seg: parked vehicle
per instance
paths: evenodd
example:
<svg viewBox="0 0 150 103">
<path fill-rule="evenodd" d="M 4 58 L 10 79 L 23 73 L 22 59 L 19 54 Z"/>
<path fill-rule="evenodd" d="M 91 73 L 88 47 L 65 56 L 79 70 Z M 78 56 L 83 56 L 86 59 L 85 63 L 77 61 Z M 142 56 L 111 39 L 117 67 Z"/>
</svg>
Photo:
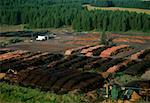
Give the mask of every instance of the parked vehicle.
<svg viewBox="0 0 150 103">
<path fill-rule="evenodd" d="M 51 34 L 47 35 L 41 35 L 37 36 L 36 40 L 39 41 L 44 41 L 49 39 L 52 38 L 56 37 L 56 34 Z"/>
</svg>

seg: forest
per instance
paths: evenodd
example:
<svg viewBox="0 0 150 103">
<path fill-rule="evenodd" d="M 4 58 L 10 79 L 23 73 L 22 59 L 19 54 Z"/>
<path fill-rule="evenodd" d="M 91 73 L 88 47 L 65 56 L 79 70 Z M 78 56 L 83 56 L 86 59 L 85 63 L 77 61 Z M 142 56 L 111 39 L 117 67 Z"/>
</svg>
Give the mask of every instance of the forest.
<svg viewBox="0 0 150 103">
<path fill-rule="evenodd" d="M 146 0 L 1 0 L 0 3 L 1 6 L 10 6 L 23 5 L 21 6 L 30 5 L 47 5 L 62 4 L 91 4 L 96 6 L 107 7 L 122 7 L 133 8 L 137 8 L 150 9 L 150 1 Z"/>
<path fill-rule="evenodd" d="M 127 11 L 121 12 L 123 11 L 105 11 L 99 10 L 89 11 L 85 8 L 82 7 L 82 3 L 89 2 L 93 2 L 93 0 L 6 0 L 1 0 L 0 3 L 0 24 L 16 25 L 21 24 L 28 24 L 30 29 L 31 28 L 49 28 L 51 27 L 58 28 L 66 26 L 71 26 L 77 31 L 86 31 L 95 30 L 116 31 L 127 31 L 131 30 L 136 31 L 140 31 L 149 32 L 150 28 L 150 15 L 133 13 Z"/>
<path fill-rule="evenodd" d="M 145 1 L 147 0 L 143 1 L 145 0 L 96 0 L 92 2 L 91 1 L 92 5 L 103 7 L 121 7 L 134 8 L 149 9 L 150 9 L 150 1 Z"/>
</svg>

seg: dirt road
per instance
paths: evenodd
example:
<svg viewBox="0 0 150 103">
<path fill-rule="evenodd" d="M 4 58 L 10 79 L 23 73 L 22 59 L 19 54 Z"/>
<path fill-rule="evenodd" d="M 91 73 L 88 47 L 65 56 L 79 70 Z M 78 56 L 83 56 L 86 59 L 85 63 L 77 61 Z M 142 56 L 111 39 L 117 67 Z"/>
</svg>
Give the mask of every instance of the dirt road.
<svg viewBox="0 0 150 103">
<path fill-rule="evenodd" d="M 89 34 L 79 35 L 71 33 L 58 33 L 56 37 L 56 38 L 48 40 L 49 41 L 39 41 L 27 42 L 15 44 L 6 47 L 13 49 L 28 50 L 34 52 L 40 51 L 45 52 L 62 53 L 63 53 L 68 49 L 69 49 L 85 45 L 94 45 L 99 43 L 99 35 L 97 34 Z"/>
</svg>

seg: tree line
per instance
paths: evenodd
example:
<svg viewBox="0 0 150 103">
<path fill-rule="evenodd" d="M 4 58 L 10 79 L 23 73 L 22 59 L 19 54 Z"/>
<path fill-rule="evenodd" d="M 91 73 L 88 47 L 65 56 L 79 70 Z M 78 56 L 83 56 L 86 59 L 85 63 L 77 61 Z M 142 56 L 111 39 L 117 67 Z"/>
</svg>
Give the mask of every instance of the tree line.
<svg viewBox="0 0 150 103">
<path fill-rule="evenodd" d="M 16 25 L 19 24 L 29 24 L 30 29 L 31 28 L 47 28 L 51 27 L 58 28 L 65 26 L 71 26 L 77 31 L 85 31 L 96 30 L 115 31 L 127 31 L 131 30 L 140 31 L 149 31 L 150 29 L 150 15 L 133 13 L 126 11 L 105 11 L 99 10 L 89 11 L 84 8 L 79 4 L 74 3 L 76 4 L 71 3 L 73 4 L 63 4 L 47 5 L 41 6 L 43 5 L 23 5 L 25 6 L 20 5 L 12 6 L 14 5 L 9 6 L 5 5 L 0 7 L 0 24 Z"/>
<path fill-rule="evenodd" d="M 115 11 L 102 11 L 96 10 L 98 11 L 89 11 L 91 12 L 86 11 L 82 11 L 82 13 L 78 14 L 80 15 L 76 17 L 73 22 L 73 27 L 77 30 L 81 31 L 82 30 L 91 30 L 95 29 L 107 31 L 127 31 L 131 30 L 140 31 L 149 31 L 150 29 L 150 15 L 142 14 L 133 13 L 129 12 Z"/>
<path fill-rule="evenodd" d="M 85 3 L 83 2 L 90 3 L 94 1 L 95 0 L 0 0 L 0 5 L 10 6 L 15 5 L 15 6 L 18 5 L 46 5 L 61 4 L 66 4 L 71 3 L 69 4 L 73 3 L 76 4 L 74 3 L 78 4 L 76 3 L 80 4 Z"/>
<path fill-rule="evenodd" d="M 145 0 L 96 0 L 90 3 L 95 6 L 106 7 L 119 7 L 134 8 L 149 9 L 150 9 L 150 1 L 145 1 L 147 0 L 143 1 Z"/>
<path fill-rule="evenodd" d="M 96 6 L 107 7 L 122 7 L 133 8 L 137 8 L 150 9 L 150 1 L 146 0 L 0 0 L 0 5 L 3 6 L 11 6 L 24 5 L 22 6 L 27 5 L 47 5 L 62 4 L 87 4 L 85 3 L 91 4 Z"/>
</svg>

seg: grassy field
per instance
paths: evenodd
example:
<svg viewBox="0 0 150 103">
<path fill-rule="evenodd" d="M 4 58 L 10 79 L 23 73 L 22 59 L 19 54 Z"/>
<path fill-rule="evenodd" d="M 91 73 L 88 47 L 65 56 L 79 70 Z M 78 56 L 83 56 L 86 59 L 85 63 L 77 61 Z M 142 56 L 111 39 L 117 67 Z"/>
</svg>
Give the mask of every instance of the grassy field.
<svg viewBox="0 0 150 103">
<path fill-rule="evenodd" d="M 26 88 L 24 87 L 16 86 L 5 83 L 0 83 L 0 99 L 1 103 L 84 103 L 89 100 L 87 100 L 85 99 L 83 94 L 75 93 L 71 93 L 60 95 L 58 95 L 54 93 L 47 92 L 43 92 L 37 89 Z"/>
<path fill-rule="evenodd" d="M 124 34 L 132 36 L 150 36 L 150 32 L 146 32 L 134 31 L 128 31 L 126 32 L 111 32 L 114 34 Z"/>
<path fill-rule="evenodd" d="M 37 31 L 47 30 L 53 32 L 63 32 L 61 31 L 68 32 L 74 32 L 74 30 L 70 27 L 54 28 L 36 28 L 26 29 L 25 26 L 27 25 L 22 24 L 20 25 L 0 25 L 0 32 L 6 32 L 17 31 L 21 31 L 26 30 L 24 31 L 28 30 Z"/>
<path fill-rule="evenodd" d="M 0 32 L 4 32 L 15 31 L 20 31 L 24 30 L 24 25 L 0 25 Z"/>
<path fill-rule="evenodd" d="M 139 13 L 143 13 L 150 14 L 150 10 L 141 9 L 135 8 L 128 8 L 114 7 L 97 7 L 89 5 L 85 5 L 82 7 L 87 7 L 88 10 L 110 10 L 117 11 L 115 10 L 124 11 L 135 12 Z"/>
</svg>

